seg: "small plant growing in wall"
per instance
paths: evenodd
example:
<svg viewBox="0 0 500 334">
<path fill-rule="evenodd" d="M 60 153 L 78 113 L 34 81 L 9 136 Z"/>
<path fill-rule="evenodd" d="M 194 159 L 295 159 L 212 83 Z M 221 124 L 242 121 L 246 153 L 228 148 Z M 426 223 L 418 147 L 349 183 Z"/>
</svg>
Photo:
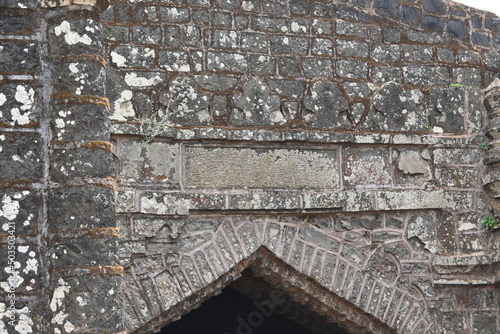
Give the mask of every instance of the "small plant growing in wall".
<svg viewBox="0 0 500 334">
<path fill-rule="evenodd" d="M 151 115 L 150 117 L 145 119 L 141 119 L 141 126 L 144 138 L 144 142 L 147 144 L 151 143 L 160 133 L 173 126 L 168 119 L 168 113 L 161 117 L 155 114 Z"/>
<path fill-rule="evenodd" d="M 141 130 L 143 134 L 144 138 L 144 143 L 148 144 L 152 142 L 159 134 L 174 126 L 169 120 L 169 114 L 173 96 L 170 96 L 166 105 L 164 115 L 160 117 L 158 113 L 154 113 L 148 118 L 140 119 L 139 121 L 141 125 Z M 177 85 L 173 85 L 173 89 L 177 88 Z"/>
<path fill-rule="evenodd" d="M 498 220 L 491 216 L 485 216 L 483 220 L 483 225 L 487 230 L 491 230 L 497 227 L 499 223 Z"/>
<path fill-rule="evenodd" d="M 489 143 L 487 142 L 482 142 L 484 143 L 480 143 L 479 146 L 484 152 L 483 154 L 483 158 L 486 158 L 488 155 L 490 148 L 491 148 Z"/>
<path fill-rule="evenodd" d="M 484 150 L 485 151 L 489 151 L 490 147 L 490 144 L 488 142 L 484 142 L 480 144 L 479 143 L 480 148 Z"/>
<path fill-rule="evenodd" d="M 428 132 L 431 134 L 434 133 L 433 128 L 433 126 L 428 123 L 424 123 L 423 127 L 424 125 L 424 127 L 427 131 Z"/>
</svg>

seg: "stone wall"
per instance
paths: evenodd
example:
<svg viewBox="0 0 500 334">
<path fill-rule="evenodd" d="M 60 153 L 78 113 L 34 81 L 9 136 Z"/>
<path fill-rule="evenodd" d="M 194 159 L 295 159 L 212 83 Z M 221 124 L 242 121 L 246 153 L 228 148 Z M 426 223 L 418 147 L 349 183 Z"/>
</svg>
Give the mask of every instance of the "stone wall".
<svg viewBox="0 0 500 334">
<path fill-rule="evenodd" d="M 486 161 L 496 161 L 494 149 L 486 149 L 484 131 L 489 119 L 483 105 L 484 91 L 498 71 L 498 18 L 448 2 L 434 1 L 358 1 L 354 2 L 246 1 L 206 1 L 116 2 L 103 13 L 108 56 L 115 152 L 118 158 L 118 218 L 124 237 L 121 250 L 122 264 L 126 269 L 125 282 L 126 327 L 143 334 L 159 328 L 208 297 L 236 277 L 224 273 L 267 250 L 294 271 L 307 275 L 349 304 L 347 313 L 334 319 L 354 333 L 358 331 L 349 322 L 364 324 L 366 332 L 389 332 L 380 322 L 400 333 L 485 333 L 497 331 L 498 319 L 498 233 L 484 230 L 482 221 L 492 208 L 491 195 L 483 190 Z M 362 321 L 351 307 L 356 306 L 378 321 Z M 153 141 L 146 145 L 141 135 Z"/>
<path fill-rule="evenodd" d="M 15 261 L 2 258 L 1 329 L 10 333 L 153 333 L 199 305 L 249 270 L 306 308 L 353 333 L 493 333 L 499 331 L 500 233 L 483 227 L 484 216 L 498 216 L 498 126 L 500 83 L 496 78 L 500 68 L 500 20 L 491 14 L 442 0 L 272 1 L 208 0 L 96 1 L 2 3 L 0 60 L 7 65 L 0 70 L 1 140 L 8 142 L 0 147 L 1 245 L 8 251 L 15 233 Z M 9 324 L 9 282 L 14 282 L 17 327 Z"/>
<path fill-rule="evenodd" d="M 97 5 L 91 2 L 2 1 L 0 11 L 0 128 L 0 186 L 1 260 L 0 333 L 116 333 L 122 330 L 121 312 L 118 305 L 123 269 L 118 265 L 117 246 L 118 229 L 115 224 L 113 166 L 108 117 L 109 103 L 105 95 L 105 65 L 102 31 Z"/>
</svg>

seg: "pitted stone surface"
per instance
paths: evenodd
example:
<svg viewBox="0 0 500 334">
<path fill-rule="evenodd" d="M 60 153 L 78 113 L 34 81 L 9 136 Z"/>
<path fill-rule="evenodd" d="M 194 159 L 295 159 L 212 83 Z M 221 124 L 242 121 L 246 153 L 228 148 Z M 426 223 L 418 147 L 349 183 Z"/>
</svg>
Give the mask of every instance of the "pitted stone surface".
<svg viewBox="0 0 500 334">
<path fill-rule="evenodd" d="M 424 184 L 432 179 L 431 170 L 431 159 L 428 151 L 408 150 L 403 150 L 396 152 L 393 151 L 393 156 L 397 154 L 397 159 L 395 164 L 396 168 L 394 177 L 398 183 L 420 185 Z"/>
<path fill-rule="evenodd" d="M 0 259 L 0 332 L 9 334 L 123 332 L 153 333 L 208 299 L 248 269 L 301 305 L 351 333 L 364 332 L 417 334 L 498 333 L 498 231 L 483 228 L 484 216 L 498 214 L 499 109 L 498 82 L 486 88 L 498 73 L 499 18 L 446 0 L 334 1 L 118 0 L 4 1 L 0 8 L 0 245 L 3 252 L 14 239 L 16 257 L 13 268 L 8 256 Z M 15 286 L 16 326 L 9 324 L 8 289 Z M 142 141 L 148 130 L 150 142 Z"/>
<path fill-rule="evenodd" d="M 164 92 L 160 95 L 159 102 L 161 106 L 159 113 L 159 117 L 165 117 L 173 124 L 181 125 L 190 124 L 205 124 L 210 122 L 211 116 L 208 111 L 209 101 L 207 96 L 199 93 L 198 94 L 196 82 L 187 77 L 179 77 L 170 82 L 168 91 Z"/>
<path fill-rule="evenodd" d="M 430 121 L 433 126 L 438 126 L 443 129 L 444 132 L 457 133 L 462 133 L 464 130 L 464 111 L 465 88 L 460 87 L 456 88 L 435 88 L 431 90 L 431 97 L 433 104 L 430 116 Z"/>
<path fill-rule="evenodd" d="M 344 181 L 347 186 L 367 186 L 372 185 L 385 186 L 389 185 L 391 178 L 389 163 L 389 152 L 387 151 L 371 149 L 364 149 L 348 148 L 345 150 L 344 171 Z"/>
<path fill-rule="evenodd" d="M 392 131 L 423 131 L 426 120 L 424 112 L 419 107 L 423 100 L 423 93 L 418 90 L 406 91 L 401 84 L 394 82 L 389 82 L 384 84 L 373 98 L 372 102 L 374 110 L 371 111 L 368 122 L 381 129 Z"/>
<path fill-rule="evenodd" d="M 304 105 L 308 112 L 304 116 L 305 120 L 314 127 L 325 127 L 329 128 L 336 127 L 345 127 L 349 126 L 347 118 L 348 102 L 341 94 L 338 85 L 328 80 L 321 80 L 313 84 L 311 88 L 311 95 L 304 100 Z"/>
<path fill-rule="evenodd" d="M 278 96 L 271 93 L 268 86 L 256 79 L 253 79 L 243 85 L 243 93 L 233 96 L 234 105 L 238 109 L 233 111 L 231 119 L 233 124 L 241 125 L 258 124 L 282 124 L 286 122 L 285 116 L 283 114 L 280 109 L 280 100 Z"/>
<path fill-rule="evenodd" d="M 43 172 L 40 159 L 42 142 L 40 137 L 36 134 L 10 133 L 0 135 L 0 167 L 2 171 L 0 179 L 7 181 L 20 180 L 28 180 L 33 181 L 37 180 L 41 177 Z"/>
</svg>

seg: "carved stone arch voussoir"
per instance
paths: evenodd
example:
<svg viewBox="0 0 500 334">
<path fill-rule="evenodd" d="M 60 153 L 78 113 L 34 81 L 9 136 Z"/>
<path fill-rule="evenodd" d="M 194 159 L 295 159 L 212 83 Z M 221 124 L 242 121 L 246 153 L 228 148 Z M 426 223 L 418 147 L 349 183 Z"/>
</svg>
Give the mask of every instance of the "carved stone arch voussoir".
<svg viewBox="0 0 500 334">
<path fill-rule="evenodd" d="M 161 307 L 156 311 L 141 315 L 134 328 L 129 328 L 132 333 L 138 334 L 153 333 L 196 308 L 203 302 L 220 293 L 222 289 L 241 278 L 242 272 L 250 270 L 255 276 L 276 287 L 280 287 L 289 298 L 330 323 L 335 323 L 346 329 L 348 333 L 434 333 L 429 312 L 421 295 L 415 293 L 409 283 L 399 282 L 399 270 L 396 258 L 379 250 L 366 254 L 366 261 L 358 261 L 356 257 L 365 258 L 362 250 L 345 249 L 340 238 L 313 226 L 289 221 L 283 222 L 262 218 L 209 220 L 201 222 L 188 222 L 183 226 L 175 247 L 165 254 L 167 266 L 150 277 L 148 285 L 129 279 L 125 280 L 128 286 L 130 281 L 144 298 L 146 305 L 154 298 Z"/>
</svg>

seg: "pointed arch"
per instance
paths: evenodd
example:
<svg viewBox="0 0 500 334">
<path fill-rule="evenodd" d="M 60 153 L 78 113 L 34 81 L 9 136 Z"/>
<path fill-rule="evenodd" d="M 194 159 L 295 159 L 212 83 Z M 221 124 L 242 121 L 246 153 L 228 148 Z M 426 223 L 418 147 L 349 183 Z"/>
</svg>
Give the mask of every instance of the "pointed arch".
<svg viewBox="0 0 500 334">
<path fill-rule="evenodd" d="M 131 333 L 140 334 L 152 333 L 197 307 L 204 301 L 218 294 L 225 287 L 239 279 L 243 271 L 248 270 L 271 285 L 282 288 L 292 300 L 305 306 L 309 311 L 320 315 L 329 321 L 339 324 L 349 332 L 358 332 L 361 328 L 366 333 L 433 333 L 432 322 L 424 298 L 407 282 L 400 279 L 400 265 L 396 257 L 384 251 L 383 247 L 354 247 L 337 235 L 301 221 L 281 221 L 264 217 L 263 218 L 208 219 L 202 222 L 186 222 L 182 228 L 175 246 L 164 255 L 166 265 L 148 278 L 149 290 L 140 293 L 146 305 L 158 304 L 156 311 L 134 316 L 138 319 L 129 325 Z M 130 275 L 125 280 L 127 286 L 132 285 L 135 290 L 144 290 L 144 283 Z M 137 300 L 127 302 L 137 305 Z"/>
</svg>

